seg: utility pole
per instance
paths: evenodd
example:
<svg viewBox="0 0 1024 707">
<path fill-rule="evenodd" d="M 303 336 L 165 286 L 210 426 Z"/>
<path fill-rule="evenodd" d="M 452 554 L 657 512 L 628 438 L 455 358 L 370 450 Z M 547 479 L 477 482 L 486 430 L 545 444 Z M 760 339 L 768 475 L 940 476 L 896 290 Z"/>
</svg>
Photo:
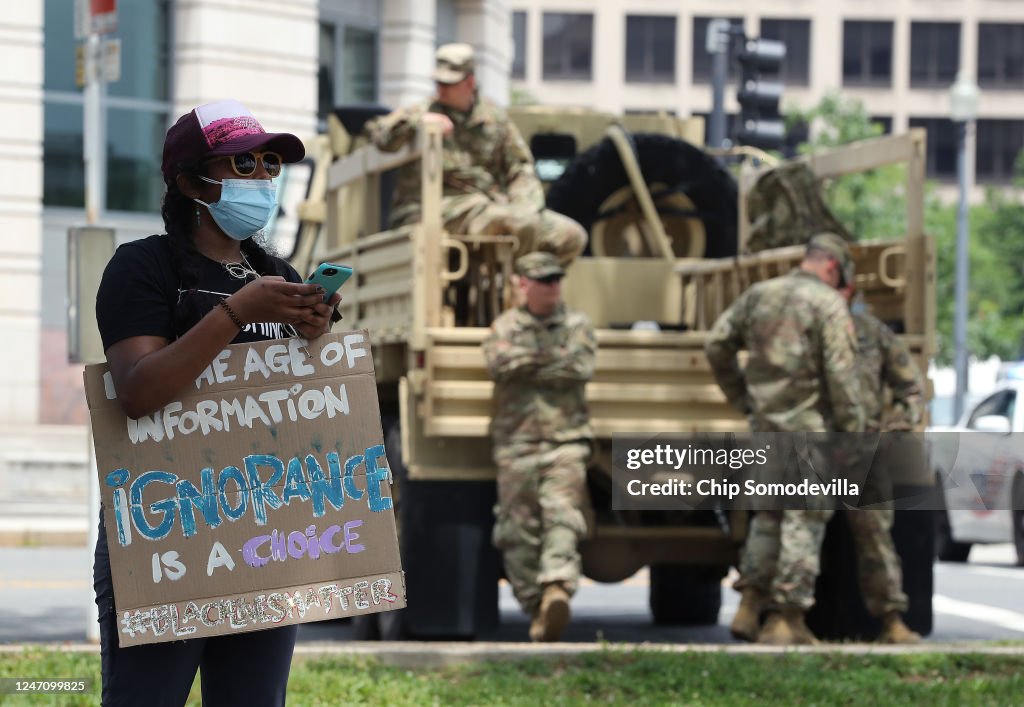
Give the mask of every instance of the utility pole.
<svg viewBox="0 0 1024 707">
<path fill-rule="evenodd" d="M 724 102 L 725 89 L 728 78 L 728 67 L 730 56 L 730 22 L 726 19 L 712 19 L 708 25 L 706 37 L 706 50 L 713 56 L 712 77 L 713 105 L 708 128 L 708 138 L 709 146 L 713 148 L 725 147 L 726 125 Z"/>
<path fill-rule="evenodd" d="M 106 40 L 103 36 L 117 29 L 116 0 L 75 0 L 74 9 L 75 38 L 83 42 L 76 56 L 79 62 L 76 73 L 83 88 L 83 155 L 85 166 L 85 205 L 86 229 L 69 229 L 69 256 L 74 253 L 74 262 L 68 262 L 69 282 L 77 287 L 81 279 L 80 267 L 83 262 L 90 262 L 87 254 L 83 254 L 85 239 L 83 230 L 99 231 L 104 230 L 112 252 L 114 238 L 113 229 L 88 229 L 100 225 L 104 221 L 107 175 L 106 82 L 118 80 L 120 72 L 120 40 Z M 101 506 L 97 467 L 90 423 L 87 442 L 89 462 L 88 466 L 89 510 L 87 525 L 89 529 L 89 547 L 95 547 L 98 537 L 97 522 Z M 75 330 L 75 341 L 69 335 L 69 353 L 72 360 L 88 362 L 81 345 L 82 302 L 80 297 L 69 297 L 69 329 Z M 91 591 L 87 595 L 86 637 L 90 642 L 98 643 L 100 639 L 98 624 L 94 618 L 95 603 Z"/>
</svg>

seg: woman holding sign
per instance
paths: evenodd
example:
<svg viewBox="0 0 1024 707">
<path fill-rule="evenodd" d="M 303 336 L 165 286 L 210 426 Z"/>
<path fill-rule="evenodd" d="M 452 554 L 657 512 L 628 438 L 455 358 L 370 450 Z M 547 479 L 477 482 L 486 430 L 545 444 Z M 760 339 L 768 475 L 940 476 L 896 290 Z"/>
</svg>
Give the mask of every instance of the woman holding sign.
<svg viewBox="0 0 1024 707">
<path fill-rule="evenodd" d="M 167 189 L 162 209 L 166 233 L 121 245 L 106 268 L 97 297 L 97 320 L 114 386 L 123 411 L 132 419 L 159 410 L 195 381 L 226 345 L 279 338 L 293 331 L 310 340 L 328 331 L 338 294 L 325 303 L 323 289 L 304 282 L 288 264 L 265 251 L 255 239 L 278 209 L 273 178 L 280 174 L 283 164 L 302 160 L 305 150 L 296 135 L 266 132 L 252 114 L 237 101 L 227 100 L 200 106 L 180 118 L 166 135 L 161 168 Z M 262 631 L 120 648 L 107 540 L 101 517 L 94 567 L 94 580 L 101 628 L 103 704 L 184 705 L 198 668 L 201 672 L 204 705 L 283 705 L 297 626 Z"/>
</svg>

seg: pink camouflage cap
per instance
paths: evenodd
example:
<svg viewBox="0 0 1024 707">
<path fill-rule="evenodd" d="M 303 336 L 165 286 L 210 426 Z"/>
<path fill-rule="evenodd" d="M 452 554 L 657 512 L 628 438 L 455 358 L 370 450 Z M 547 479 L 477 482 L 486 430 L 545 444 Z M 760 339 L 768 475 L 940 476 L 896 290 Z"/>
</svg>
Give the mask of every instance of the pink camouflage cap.
<svg viewBox="0 0 1024 707">
<path fill-rule="evenodd" d="M 163 148 L 162 169 L 165 183 L 170 183 L 182 169 L 197 167 L 204 160 L 213 157 L 263 149 L 280 153 L 284 162 L 289 163 L 300 161 L 305 155 L 302 141 L 291 133 L 267 133 L 254 115 L 237 100 L 228 99 L 199 106 L 183 116 L 168 130 Z"/>
</svg>

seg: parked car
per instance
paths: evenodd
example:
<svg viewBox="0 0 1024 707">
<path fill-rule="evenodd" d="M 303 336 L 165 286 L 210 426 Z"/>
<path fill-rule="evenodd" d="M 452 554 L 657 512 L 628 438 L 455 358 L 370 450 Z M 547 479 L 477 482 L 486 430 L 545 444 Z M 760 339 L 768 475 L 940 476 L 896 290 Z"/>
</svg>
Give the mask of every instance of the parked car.
<svg viewBox="0 0 1024 707">
<path fill-rule="evenodd" d="M 931 428 L 928 432 L 932 458 L 945 507 L 936 514 L 936 548 L 938 560 L 965 562 L 973 544 L 1014 542 L 1018 565 L 1024 565 L 1024 434 L 1024 407 L 1016 402 L 1024 393 L 1024 380 L 1007 378 L 998 388 L 967 411 L 957 425 L 944 428 Z"/>
</svg>

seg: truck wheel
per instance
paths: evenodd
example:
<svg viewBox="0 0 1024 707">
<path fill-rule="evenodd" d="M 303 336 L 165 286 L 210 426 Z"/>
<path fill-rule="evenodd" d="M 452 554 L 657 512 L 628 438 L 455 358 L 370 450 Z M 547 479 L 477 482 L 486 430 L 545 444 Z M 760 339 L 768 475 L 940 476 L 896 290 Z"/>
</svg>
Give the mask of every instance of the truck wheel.
<svg viewBox="0 0 1024 707">
<path fill-rule="evenodd" d="M 821 571 L 817 579 L 814 605 L 807 614 L 807 625 L 819 639 L 832 641 L 855 640 L 875 640 L 881 629 L 880 621 L 868 613 L 860 591 L 855 541 L 843 512 L 836 512 L 828 524 L 821 550 Z M 908 598 L 908 609 L 903 618 L 909 627 L 924 636 L 932 632 L 933 624 L 932 597 L 934 593 L 934 520 L 930 511 L 914 510 L 896 510 L 891 533 L 894 545 L 902 565 L 903 589 Z M 921 488 L 896 486 L 894 490 L 895 498 L 920 496 Z"/>
<path fill-rule="evenodd" d="M 401 460 L 401 442 L 400 423 L 396 421 L 385 437 L 388 460 L 400 489 L 398 508 L 400 549 L 409 602 L 407 607 L 399 612 L 403 617 L 403 630 L 408 638 L 466 640 L 496 631 L 499 622 L 498 589 L 500 557 L 491 540 L 494 519 L 493 510 L 496 500 L 495 482 L 411 480 Z"/>
<path fill-rule="evenodd" d="M 701 221 L 700 236 L 705 242 L 703 257 L 715 258 L 733 256 L 737 251 L 737 186 L 731 175 L 713 158 L 697 147 L 678 139 L 656 134 L 637 133 L 632 135 L 637 159 L 678 257 L 695 255 L 689 248 L 685 230 L 685 219 L 695 218 Z M 616 150 L 609 138 L 578 155 L 547 193 L 547 207 L 576 220 L 591 234 L 596 222 L 602 219 L 614 220 L 626 206 L 622 198 L 623 188 L 628 191 L 629 180 Z M 606 243 L 605 248 L 609 255 L 623 252 Z M 680 204 L 692 205 L 692 209 L 681 208 Z"/>
<path fill-rule="evenodd" d="M 726 568 L 690 565 L 662 564 L 650 566 L 649 604 L 654 623 L 658 625 L 682 625 L 693 626 L 717 624 L 721 603 L 721 581 Z"/>
<path fill-rule="evenodd" d="M 352 623 L 353 640 L 373 641 L 377 640 L 398 641 L 408 639 L 408 630 L 406 624 L 406 609 L 355 616 Z M 407 481 L 407 471 L 402 463 L 400 426 L 396 415 L 389 416 L 386 412 L 382 416 L 382 422 L 386 455 L 393 477 L 392 496 L 395 503 L 396 517 L 401 511 L 400 487 Z"/>
<path fill-rule="evenodd" d="M 1014 481 L 1012 492 L 1012 507 L 1013 539 L 1016 551 L 1017 565 L 1024 566 L 1024 475 L 1018 473 Z"/>
<path fill-rule="evenodd" d="M 953 539 L 948 514 L 944 509 L 935 511 L 935 538 L 936 558 L 941 561 L 963 563 L 967 561 L 972 545 L 968 543 L 959 542 Z"/>
</svg>

